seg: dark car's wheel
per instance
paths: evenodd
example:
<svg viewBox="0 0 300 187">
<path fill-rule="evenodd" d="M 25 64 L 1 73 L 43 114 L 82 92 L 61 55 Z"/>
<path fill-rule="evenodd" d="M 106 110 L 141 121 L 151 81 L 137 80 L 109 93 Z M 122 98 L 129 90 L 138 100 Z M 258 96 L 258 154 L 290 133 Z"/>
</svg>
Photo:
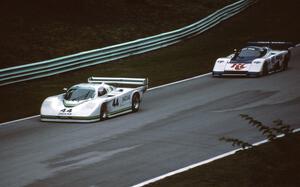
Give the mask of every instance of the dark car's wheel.
<svg viewBox="0 0 300 187">
<path fill-rule="evenodd" d="M 100 119 L 101 121 L 106 119 L 108 117 L 107 108 L 106 104 L 104 104 L 106 103 L 102 104 L 100 111 Z"/>
<path fill-rule="evenodd" d="M 290 57 L 290 53 L 288 53 L 285 57 L 282 65 L 282 69 L 283 71 L 287 69 L 288 68 L 288 64 Z"/>
<path fill-rule="evenodd" d="M 280 71 L 281 69 L 281 67 L 279 63 L 275 63 L 277 64 L 274 66 L 274 71 Z"/>
<path fill-rule="evenodd" d="M 269 71 L 268 73 L 268 65 L 266 62 L 263 66 L 262 75 L 264 76 L 268 75 Z"/>
<path fill-rule="evenodd" d="M 140 97 L 138 93 L 135 93 L 132 98 L 132 110 L 133 112 L 137 112 L 139 110 L 140 106 Z"/>
</svg>

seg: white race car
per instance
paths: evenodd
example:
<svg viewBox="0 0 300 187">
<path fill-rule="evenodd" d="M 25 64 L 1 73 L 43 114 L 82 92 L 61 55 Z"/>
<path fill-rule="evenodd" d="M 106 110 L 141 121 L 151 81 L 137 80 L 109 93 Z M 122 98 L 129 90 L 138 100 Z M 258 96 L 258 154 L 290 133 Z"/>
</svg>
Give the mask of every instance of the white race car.
<svg viewBox="0 0 300 187">
<path fill-rule="evenodd" d="M 254 77 L 266 75 L 272 72 L 282 71 L 287 69 L 290 56 L 290 47 L 294 46 L 288 42 L 249 42 L 247 46 L 238 51 L 235 50 L 235 53 L 228 56 L 224 58 L 218 58 L 215 63 L 212 74 L 215 77 L 230 75 L 245 76 Z"/>
<path fill-rule="evenodd" d="M 118 115 L 130 112 L 135 112 L 139 110 L 141 101 L 144 93 L 147 89 L 148 85 L 148 79 L 144 78 L 120 78 L 98 77 L 92 77 L 88 79 L 88 83 L 77 84 L 66 90 L 66 93 L 46 98 L 43 102 L 40 111 L 41 121 L 71 122 L 94 122 Z M 119 85 L 135 85 L 135 88 L 125 88 L 112 86 L 116 84 Z"/>
</svg>

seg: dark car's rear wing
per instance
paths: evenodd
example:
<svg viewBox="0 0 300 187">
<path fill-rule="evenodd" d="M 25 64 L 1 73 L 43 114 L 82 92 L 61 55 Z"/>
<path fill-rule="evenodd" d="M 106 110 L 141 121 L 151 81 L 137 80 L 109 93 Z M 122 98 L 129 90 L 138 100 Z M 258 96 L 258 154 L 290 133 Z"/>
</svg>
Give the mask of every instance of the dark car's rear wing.
<svg viewBox="0 0 300 187">
<path fill-rule="evenodd" d="M 247 45 L 249 46 L 253 46 L 270 47 L 271 49 L 280 50 L 287 50 L 292 48 L 296 46 L 291 42 L 281 42 L 265 41 L 259 41 L 257 42 L 248 42 Z"/>
</svg>

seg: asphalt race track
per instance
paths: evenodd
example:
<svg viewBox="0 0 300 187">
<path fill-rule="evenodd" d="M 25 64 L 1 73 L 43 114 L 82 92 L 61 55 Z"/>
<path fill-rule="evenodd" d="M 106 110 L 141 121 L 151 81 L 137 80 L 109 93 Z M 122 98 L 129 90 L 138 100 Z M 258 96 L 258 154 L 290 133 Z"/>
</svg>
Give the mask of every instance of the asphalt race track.
<svg viewBox="0 0 300 187">
<path fill-rule="evenodd" d="M 87 186 L 91 187 L 102 186 L 130 186 L 166 173 L 212 157 L 234 149 L 231 145 L 217 140 L 223 136 L 235 137 L 252 143 L 264 139 L 256 130 L 239 117 L 241 113 L 250 115 L 268 124 L 276 119 L 280 119 L 296 128 L 300 128 L 300 48 L 294 48 L 290 64 L 290 68 L 286 71 L 259 78 L 214 78 L 207 76 L 177 84 L 152 90 L 146 93 L 141 109 L 138 113 L 121 116 L 101 122 L 85 124 L 63 123 L 44 123 L 35 118 L 0 126 L 0 186 Z"/>
</svg>

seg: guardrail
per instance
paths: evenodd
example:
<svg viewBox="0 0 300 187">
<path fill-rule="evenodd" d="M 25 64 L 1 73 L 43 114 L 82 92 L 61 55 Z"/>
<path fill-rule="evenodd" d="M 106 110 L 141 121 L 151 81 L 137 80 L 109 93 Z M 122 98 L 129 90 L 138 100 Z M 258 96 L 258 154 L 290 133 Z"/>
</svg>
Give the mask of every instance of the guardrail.
<svg viewBox="0 0 300 187">
<path fill-rule="evenodd" d="M 180 29 L 145 38 L 132 41 L 120 44 L 84 52 L 40 62 L 34 63 L 2 69 L 0 69 L 0 86 L 49 76 L 82 68 L 107 62 L 154 50 L 162 48 L 176 43 L 182 40 L 204 32 L 222 21 L 227 19 L 240 12 L 255 2 L 255 0 L 240 0 L 217 11 L 203 19 L 195 23 Z"/>
</svg>

